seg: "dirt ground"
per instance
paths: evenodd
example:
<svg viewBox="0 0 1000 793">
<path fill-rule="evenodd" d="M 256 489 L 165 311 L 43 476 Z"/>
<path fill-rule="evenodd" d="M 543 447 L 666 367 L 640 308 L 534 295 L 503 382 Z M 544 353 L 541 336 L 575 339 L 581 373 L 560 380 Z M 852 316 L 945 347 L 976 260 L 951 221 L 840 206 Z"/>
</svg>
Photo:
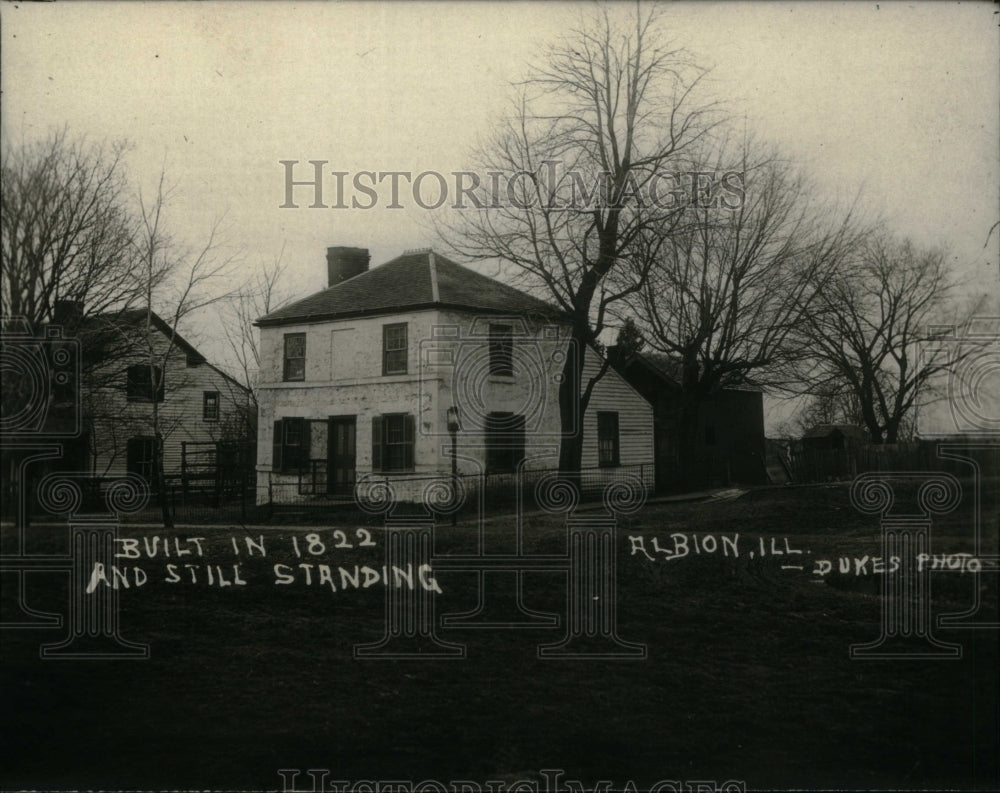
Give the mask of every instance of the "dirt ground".
<svg viewBox="0 0 1000 793">
<path fill-rule="evenodd" d="M 355 659 L 353 647 L 384 636 L 386 585 L 364 586 L 363 566 L 378 573 L 386 561 L 383 531 L 349 526 L 121 530 L 121 576 L 93 577 L 95 590 L 117 580 L 122 637 L 150 646 L 147 660 L 41 660 L 39 646 L 59 641 L 66 629 L 7 630 L 2 633 L 3 789 L 281 789 L 280 769 L 330 769 L 330 780 L 479 780 L 539 779 L 540 769 L 562 769 L 566 779 L 647 787 L 661 780 L 742 780 L 748 788 L 998 789 L 998 644 L 995 630 L 933 629 L 937 638 L 962 650 L 954 659 L 851 660 L 849 647 L 879 638 L 884 570 L 879 519 L 851 506 L 846 485 L 758 490 L 732 501 L 651 505 L 616 524 L 617 586 L 612 598 L 621 640 L 645 647 L 644 658 L 539 658 L 537 645 L 557 643 L 568 631 L 566 572 L 538 570 L 522 573 L 523 604 L 533 611 L 561 615 L 559 627 L 477 629 L 438 628 L 442 641 L 466 646 L 465 658 Z M 979 591 L 981 618 L 997 620 L 997 573 L 932 570 L 932 616 L 968 610 Z M 966 486 L 959 507 L 932 525 L 932 548 L 945 566 L 973 550 L 973 496 Z M 430 575 L 442 592 L 430 591 L 438 616 L 474 609 L 480 589 L 477 573 L 441 569 Z M 558 518 L 535 515 L 523 522 L 523 553 L 567 557 L 566 527 Z M 68 583 L 63 572 L 30 574 L 24 598 L 33 609 L 66 614 Z M 475 526 L 434 529 L 437 555 L 474 552 Z M 484 528 L 486 547 L 493 553 L 514 547 L 514 520 L 497 519 Z M 66 529 L 32 529 L 33 553 L 66 553 Z M 982 520 L 983 553 L 997 554 L 998 510 L 990 509 Z M 4 616 L 15 614 L 17 594 L 5 572 Z M 996 480 L 980 493 L 980 504 L 996 506 Z M 515 579 L 494 573 L 497 588 Z"/>
</svg>

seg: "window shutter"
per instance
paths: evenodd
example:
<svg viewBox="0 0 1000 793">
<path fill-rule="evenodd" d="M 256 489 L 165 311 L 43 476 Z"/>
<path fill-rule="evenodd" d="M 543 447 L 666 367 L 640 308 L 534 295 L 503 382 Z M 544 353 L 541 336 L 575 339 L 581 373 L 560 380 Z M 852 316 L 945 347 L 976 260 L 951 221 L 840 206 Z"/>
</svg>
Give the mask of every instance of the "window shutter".
<svg viewBox="0 0 1000 793">
<path fill-rule="evenodd" d="M 294 463 L 297 471 L 301 472 L 309 467 L 310 449 L 310 445 L 311 439 L 308 432 L 310 428 L 305 419 L 301 418 L 291 419 L 295 422 L 299 444 L 294 453 Z"/>
<path fill-rule="evenodd" d="M 405 440 L 405 460 L 404 465 L 406 469 L 414 469 L 414 451 L 415 429 L 414 417 L 411 413 L 404 416 Z"/>
<path fill-rule="evenodd" d="M 281 420 L 274 421 L 274 428 L 272 452 L 272 471 L 282 471 L 282 445 L 283 437 Z"/>
<path fill-rule="evenodd" d="M 383 446 L 382 431 L 383 427 L 382 420 L 382 416 L 374 416 L 372 419 L 372 471 L 382 471 L 382 444 Z"/>
</svg>

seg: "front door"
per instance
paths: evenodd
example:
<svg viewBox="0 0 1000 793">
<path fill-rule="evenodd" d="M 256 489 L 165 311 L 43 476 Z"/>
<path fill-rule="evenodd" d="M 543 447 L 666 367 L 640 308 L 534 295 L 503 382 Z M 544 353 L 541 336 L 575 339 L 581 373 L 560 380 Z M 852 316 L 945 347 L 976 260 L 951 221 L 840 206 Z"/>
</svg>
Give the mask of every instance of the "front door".
<svg viewBox="0 0 1000 793">
<path fill-rule="evenodd" d="M 352 496 L 356 477 L 355 465 L 356 461 L 355 431 L 356 427 L 355 416 L 348 417 L 330 417 L 329 422 L 328 467 L 328 494 L 334 496 Z"/>
</svg>

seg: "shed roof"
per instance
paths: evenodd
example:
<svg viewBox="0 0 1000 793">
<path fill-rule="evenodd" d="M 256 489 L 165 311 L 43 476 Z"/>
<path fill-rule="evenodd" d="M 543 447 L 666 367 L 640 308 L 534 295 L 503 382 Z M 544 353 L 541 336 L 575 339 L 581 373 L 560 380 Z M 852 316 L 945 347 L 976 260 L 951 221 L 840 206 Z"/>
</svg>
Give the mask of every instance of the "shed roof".
<svg viewBox="0 0 1000 793">
<path fill-rule="evenodd" d="M 862 427 L 851 424 L 817 424 L 811 428 L 801 437 L 805 438 L 825 438 L 830 436 L 837 432 L 845 436 L 857 439 L 865 439 L 867 436 L 867 431 Z"/>
</svg>

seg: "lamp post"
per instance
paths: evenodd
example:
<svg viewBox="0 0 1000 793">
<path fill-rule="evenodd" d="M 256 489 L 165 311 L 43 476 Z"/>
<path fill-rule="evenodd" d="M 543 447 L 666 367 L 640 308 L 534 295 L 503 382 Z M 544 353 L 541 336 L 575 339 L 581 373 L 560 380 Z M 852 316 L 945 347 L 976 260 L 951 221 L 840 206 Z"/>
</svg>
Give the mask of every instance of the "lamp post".
<svg viewBox="0 0 1000 793">
<path fill-rule="evenodd" d="M 457 500 L 458 495 L 457 482 L 457 433 L 460 428 L 459 410 L 456 406 L 452 406 L 447 409 L 447 427 L 451 437 L 451 476 L 453 491 L 453 497 Z M 452 526 L 457 525 L 457 510 L 452 510 Z"/>
</svg>

